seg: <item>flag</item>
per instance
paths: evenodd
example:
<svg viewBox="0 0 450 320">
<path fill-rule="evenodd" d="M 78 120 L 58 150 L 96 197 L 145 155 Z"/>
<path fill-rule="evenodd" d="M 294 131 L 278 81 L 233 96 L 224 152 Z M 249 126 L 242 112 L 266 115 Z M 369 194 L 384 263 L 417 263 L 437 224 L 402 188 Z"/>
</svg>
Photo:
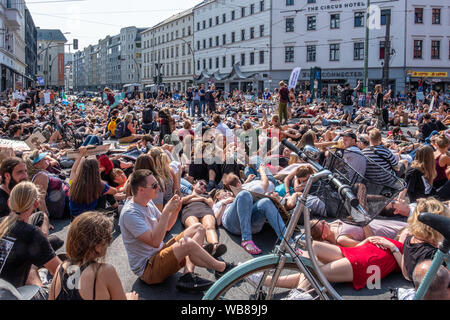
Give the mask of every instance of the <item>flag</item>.
<svg viewBox="0 0 450 320">
<path fill-rule="evenodd" d="M 69 105 L 67 104 L 69 103 L 66 95 L 63 89 L 62 94 L 62 101 L 63 105 Z"/>
<path fill-rule="evenodd" d="M 301 72 L 301 68 L 300 67 L 293 69 L 293 70 L 290 77 L 289 84 L 288 88 L 291 89 L 291 88 L 295 88 Z"/>
</svg>

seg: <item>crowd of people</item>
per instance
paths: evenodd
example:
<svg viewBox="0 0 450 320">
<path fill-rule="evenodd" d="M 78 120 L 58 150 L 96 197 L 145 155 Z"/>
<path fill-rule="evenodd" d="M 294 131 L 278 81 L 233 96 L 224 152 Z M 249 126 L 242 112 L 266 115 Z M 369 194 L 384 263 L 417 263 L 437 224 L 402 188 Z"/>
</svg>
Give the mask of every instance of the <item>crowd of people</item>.
<svg viewBox="0 0 450 320">
<path fill-rule="evenodd" d="M 430 91 L 423 101 L 417 100 L 415 94 L 402 94 L 395 96 L 378 84 L 372 94 L 362 94 L 360 82 L 354 89 L 348 84 L 341 88 L 337 99 L 313 99 L 310 92 L 296 92 L 281 81 L 279 89 L 254 94 L 235 91 L 229 93 L 202 85 L 180 93 L 154 92 L 139 98 L 136 94 L 117 103 L 114 91 L 106 87 L 101 98 L 81 97 L 67 101 L 55 94 L 49 102 L 42 92 L 31 89 L 6 96 L 0 104 L 0 138 L 11 143 L 1 145 L 0 161 L 0 277 L 16 288 L 34 284 L 39 290 L 33 298 L 44 300 L 103 300 L 140 299 L 136 292 L 126 293 L 114 266 L 104 262 L 107 250 L 113 239 L 114 219 L 118 223 L 131 271 L 147 285 L 160 284 L 182 269 L 176 288 L 182 291 L 206 291 L 214 282 L 195 274 L 195 268 L 207 268 L 218 279 L 242 261 L 223 261 L 228 249 L 219 239 L 217 228 L 241 238 L 241 249 L 254 257 L 263 253 L 253 238 L 268 222 L 279 240 L 284 234 L 288 215 L 296 206 L 314 169 L 281 143 L 283 138 L 300 148 L 311 145 L 320 151 L 318 162 L 324 165 L 331 154 L 340 149 L 346 162 L 358 175 L 381 186 L 389 185 L 393 176 L 405 180 L 405 187 L 380 213 L 380 217 L 364 227 L 358 227 L 336 220 L 323 200 L 316 196 L 308 196 L 306 205 L 317 219 L 311 222 L 314 248 L 324 274 L 331 283 L 348 282 L 357 290 L 364 288 L 370 275 L 365 271 L 369 263 L 380 266 L 381 278 L 398 271 L 418 288 L 443 236 L 417 220 L 422 211 L 450 217 L 450 109 L 448 92 Z M 301 274 L 278 279 L 277 285 L 292 290 L 286 299 L 309 299 L 309 284 Z M 450 272 L 442 266 L 426 298 L 431 299 L 450 299 Z M 52 235 L 52 221 L 58 218 L 71 223 L 65 240 Z M 31 150 L 16 149 L 14 145 L 38 133 L 45 139 Z M 179 219 L 184 231 L 167 241 L 167 236 Z M 61 126 L 51 125 L 50 120 L 54 113 Z M 97 147 L 111 145 L 108 151 L 96 152 Z M 361 203 L 365 206 L 365 194 L 358 192 Z M 69 126 L 74 137 L 65 140 Z M 65 254 L 55 254 L 62 247 Z M 306 254 L 298 247 L 298 254 Z"/>
</svg>

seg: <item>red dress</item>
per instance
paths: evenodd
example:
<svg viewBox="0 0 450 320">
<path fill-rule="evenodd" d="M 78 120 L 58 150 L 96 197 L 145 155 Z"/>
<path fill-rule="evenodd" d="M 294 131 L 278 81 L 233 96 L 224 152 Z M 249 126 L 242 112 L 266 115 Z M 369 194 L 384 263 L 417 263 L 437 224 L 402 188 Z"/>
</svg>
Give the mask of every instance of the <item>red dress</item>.
<svg viewBox="0 0 450 320">
<path fill-rule="evenodd" d="M 351 263 L 353 271 L 353 285 L 354 289 L 359 290 L 366 287 L 368 278 L 374 275 L 374 270 L 368 267 L 374 266 L 378 266 L 380 270 L 380 278 L 382 279 L 392 272 L 401 270 L 393 254 L 388 249 L 386 250 L 381 249 L 371 243 L 367 243 L 358 247 L 340 247 L 342 253 Z M 397 241 L 386 238 L 384 238 L 396 245 L 396 246 L 403 255 L 403 244 Z"/>
</svg>

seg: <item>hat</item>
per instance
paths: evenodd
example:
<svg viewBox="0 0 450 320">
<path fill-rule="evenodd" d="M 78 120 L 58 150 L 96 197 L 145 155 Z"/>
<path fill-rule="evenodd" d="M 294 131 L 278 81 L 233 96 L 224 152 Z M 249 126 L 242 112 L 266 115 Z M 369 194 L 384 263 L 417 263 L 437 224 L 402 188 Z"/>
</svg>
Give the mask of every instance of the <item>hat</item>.
<svg viewBox="0 0 450 320">
<path fill-rule="evenodd" d="M 349 132 L 341 134 L 342 137 L 348 137 L 352 138 L 356 141 L 357 141 L 357 137 L 355 133 L 352 132 Z"/>
<path fill-rule="evenodd" d="M 32 164 L 34 165 L 43 160 L 48 154 L 49 153 L 41 153 L 34 159 Z"/>
<path fill-rule="evenodd" d="M 24 286 L 16 289 L 13 285 L 8 282 L 4 280 L 0 279 L 0 301 L 5 300 L 31 300 L 36 294 L 39 290 L 39 286 Z"/>
</svg>

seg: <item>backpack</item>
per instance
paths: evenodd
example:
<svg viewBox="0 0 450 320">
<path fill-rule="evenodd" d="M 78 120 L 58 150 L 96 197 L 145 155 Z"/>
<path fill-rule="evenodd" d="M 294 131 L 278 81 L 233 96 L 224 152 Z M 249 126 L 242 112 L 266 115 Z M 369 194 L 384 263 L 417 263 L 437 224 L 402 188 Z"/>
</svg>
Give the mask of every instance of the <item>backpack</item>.
<svg viewBox="0 0 450 320">
<path fill-rule="evenodd" d="M 117 126 L 117 124 L 119 121 L 119 119 L 117 118 L 111 118 L 107 128 L 110 133 L 111 131 L 111 136 L 114 137 L 115 135 L 115 130 Z"/>
<path fill-rule="evenodd" d="M 148 124 L 152 123 L 153 119 L 153 110 L 150 108 L 145 108 L 143 111 L 143 122 L 144 124 Z"/>
<path fill-rule="evenodd" d="M 117 139 L 119 139 L 125 136 L 126 126 L 124 121 L 120 121 L 117 125 L 115 129 L 114 134 Z"/>
</svg>

